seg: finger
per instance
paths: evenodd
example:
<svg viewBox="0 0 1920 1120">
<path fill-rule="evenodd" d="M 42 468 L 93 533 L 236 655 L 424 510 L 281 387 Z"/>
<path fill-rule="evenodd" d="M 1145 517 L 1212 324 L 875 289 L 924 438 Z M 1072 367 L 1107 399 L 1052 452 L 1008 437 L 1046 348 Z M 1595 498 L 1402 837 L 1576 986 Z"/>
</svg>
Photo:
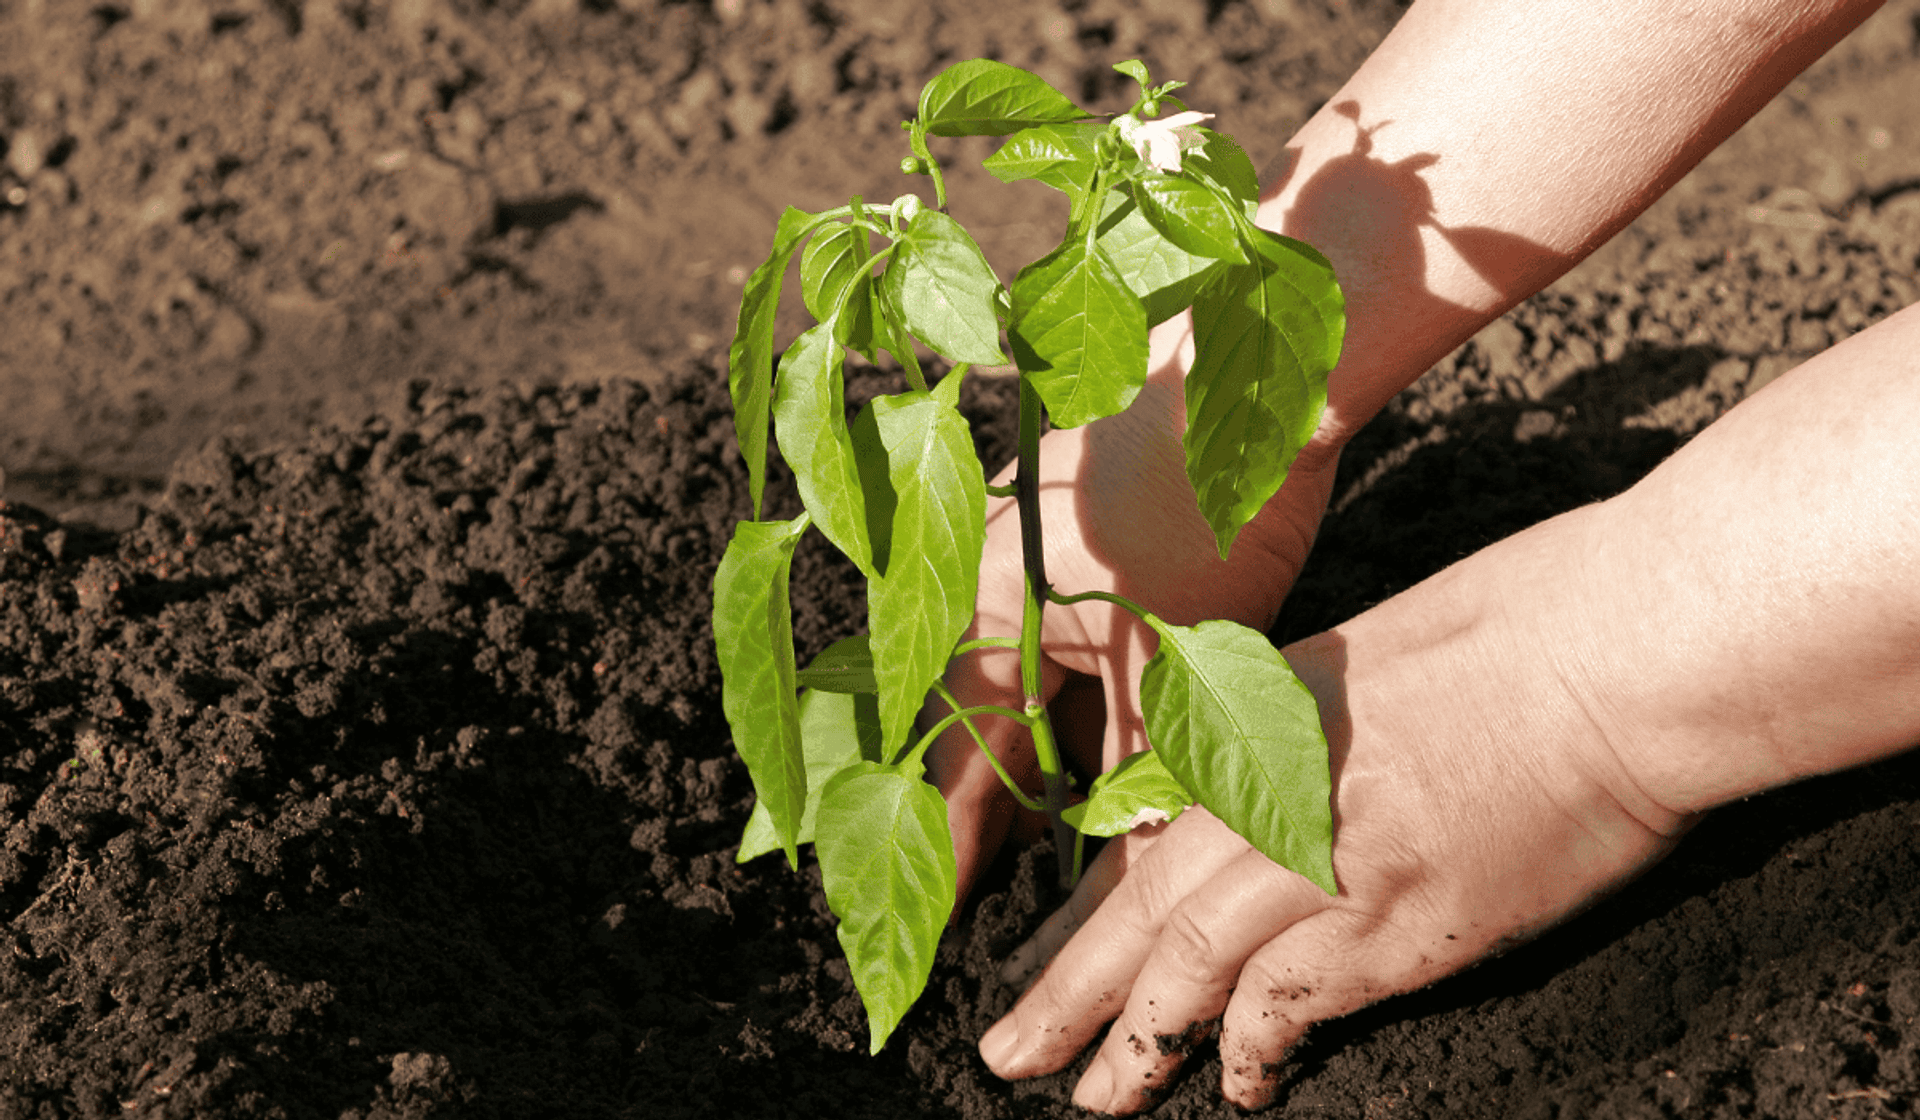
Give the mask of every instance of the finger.
<svg viewBox="0 0 1920 1120">
<path fill-rule="evenodd" d="M 978 1049 L 994 1074 L 1009 1079 L 1035 1076 L 1063 1068 L 1122 1007 L 1164 921 L 1187 892 L 1249 849 L 1237 835 L 1197 805 L 1178 818 L 1143 854 L 1014 1008 L 983 1036 Z"/>
<path fill-rule="evenodd" d="M 1463 942 L 1446 940 L 1424 945 L 1388 935 L 1390 928 L 1375 917 L 1343 909 L 1329 909 L 1302 919 L 1252 954 L 1242 968 L 1237 988 L 1225 1010 L 1221 1025 L 1222 1095 L 1242 1108 L 1260 1108 L 1271 1102 L 1279 1086 L 1279 1074 L 1287 1055 L 1314 1023 L 1341 1017 L 1386 997 L 1423 987 L 1467 965 L 1485 950 L 1461 947 Z"/>
<path fill-rule="evenodd" d="M 1186 897 L 1169 915 L 1131 990 L 1126 1006 L 1075 1090 L 1074 1102 L 1093 1111 L 1126 1115 L 1152 1105 L 1196 1044 L 1214 1034 L 1245 963 L 1255 952 L 1293 924 L 1329 906 L 1330 897 L 1303 877 L 1249 848 Z"/>
<path fill-rule="evenodd" d="M 1068 902 L 1048 917 L 1035 934 L 1012 953 L 999 970 L 1002 982 L 1024 990 L 1091 916 L 1123 879 L 1127 871 L 1155 841 L 1167 826 L 1163 823 L 1142 826 L 1109 841 L 1083 873 Z"/>
</svg>

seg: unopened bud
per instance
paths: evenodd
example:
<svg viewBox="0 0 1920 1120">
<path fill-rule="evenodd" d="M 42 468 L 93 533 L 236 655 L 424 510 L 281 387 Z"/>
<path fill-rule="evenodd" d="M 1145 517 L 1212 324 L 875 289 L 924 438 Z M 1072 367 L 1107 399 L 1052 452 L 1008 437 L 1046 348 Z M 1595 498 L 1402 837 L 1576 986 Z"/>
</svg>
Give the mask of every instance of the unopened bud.
<svg viewBox="0 0 1920 1120">
<path fill-rule="evenodd" d="M 922 201 L 917 195 L 909 194 L 904 194 L 895 199 L 891 206 L 893 212 L 902 224 L 911 224 L 925 206 Z"/>
<path fill-rule="evenodd" d="M 1146 118 L 1157 117 L 1160 111 L 1160 101 L 1156 98 L 1147 98 L 1141 103 L 1140 112 Z"/>
<path fill-rule="evenodd" d="M 899 165 L 901 172 L 910 175 L 926 173 L 923 161 L 917 157 L 909 156 L 902 158 Z"/>
</svg>

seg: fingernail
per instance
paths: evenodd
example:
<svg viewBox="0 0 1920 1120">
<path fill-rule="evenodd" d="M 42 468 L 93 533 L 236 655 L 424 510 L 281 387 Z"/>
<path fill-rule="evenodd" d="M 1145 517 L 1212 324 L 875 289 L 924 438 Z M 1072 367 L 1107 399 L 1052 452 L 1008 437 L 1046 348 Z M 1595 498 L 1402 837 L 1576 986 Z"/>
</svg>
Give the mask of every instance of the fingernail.
<svg viewBox="0 0 1920 1120">
<path fill-rule="evenodd" d="M 1019 1030 L 1013 1020 L 1013 1016 L 1009 1015 L 1000 1020 L 983 1035 L 978 1045 L 978 1050 L 985 1063 L 998 1075 L 1008 1068 L 1019 1047 Z"/>
<path fill-rule="evenodd" d="M 1109 1111 L 1112 1097 L 1112 1074 L 1104 1058 L 1097 1056 L 1076 1086 L 1073 1096 L 1074 1104 L 1090 1111 L 1104 1113 Z"/>
</svg>

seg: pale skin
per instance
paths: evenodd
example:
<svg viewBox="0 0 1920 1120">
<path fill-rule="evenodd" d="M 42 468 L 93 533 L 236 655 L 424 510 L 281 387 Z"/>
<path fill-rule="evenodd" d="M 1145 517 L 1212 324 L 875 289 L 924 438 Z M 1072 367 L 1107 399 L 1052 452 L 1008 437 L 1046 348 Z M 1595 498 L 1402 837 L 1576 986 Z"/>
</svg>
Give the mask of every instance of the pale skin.
<svg viewBox="0 0 1920 1120">
<path fill-rule="evenodd" d="M 1555 518 L 1472 556 L 1344 625 L 1283 651 L 1318 699 L 1333 755 L 1336 898 L 1271 863 L 1201 809 L 1108 845 L 1069 904 L 1008 965 L 1015 977 L 1052 961 L 1012 1012 L 981 1039 L 982 1058 L 1001 1077 L 1028 1077 L 1062 1068 L 1114 1020 L 1074 1099 L 1091 1110 L 1125 1115 L 1147 1106 L 1180 1066 L 1188 1041 L 1218 1030 L 1226 1099 L 1253 1108 L 1272 1099 L 1275 1067 L 1311 1024 L 1432 982 L 1561 920 L 1663 856 L 1701 811 L 1759 790 L 1880 757 L 1920 743 L 1920 464 L 1910 452 L 1920 421 L 1920 306 L 1858 334 L 1755 394 L 1623 495 Z M 1178 468 L 1183 323 L 1156 331 L 1153 386 L 1127 415 L 1048 437 L 1044 453 L 1049 576 L 1061 590 L 1114 589 L 1178 623 L 1216 616 L 1266 626 L 1309 551 L 1344 441 L 1437 358 L 1606 241 L 1877 4 L 1719 0 L 1696 4 L 1420 0 L 1343 90 L 1287 146 L 1260 221 L 1328 253 L 1348 295 L 1349 333 L 1319 438 L 1225 564 L 1218 560 Z M 1116 609 L 1090 604 L 1047 612 L 1047 689 L 1098 681 L 1105 736 L 1079 753 L 1104 767 L 1142 748 L 1136 678 L 1154 639 Z M 949 802 L 964 891 L 1017 818 L 971 742 L 948 740 L 929 762 Z M 1017 631 L 1020 549 L 1011 508 L 992 508 L 977 631 Z M 972 659 L 950 678 L 964 702 L 1019 703 L 1012 658 L 995 652 Z M 1020 776 L 1033 773 L 1027 746 L 1000 729 L 992 743 Z M 1055 707 L 1069 740 L 1077 703 L 1091 692 L 1076 686 Z"/>
</svg>

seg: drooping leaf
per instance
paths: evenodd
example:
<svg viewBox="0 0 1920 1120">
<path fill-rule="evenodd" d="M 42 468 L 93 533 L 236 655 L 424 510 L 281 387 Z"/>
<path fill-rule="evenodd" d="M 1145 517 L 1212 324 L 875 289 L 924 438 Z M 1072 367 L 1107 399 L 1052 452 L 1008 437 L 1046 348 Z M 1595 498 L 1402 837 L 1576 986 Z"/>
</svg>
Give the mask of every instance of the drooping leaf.
<svg viewBox="0 0 1920 1120">
<path fill-rule="evenodd" d="M 1146 382 L 1148 349 L 1146 316 L 1139 300 L 1097 247 L 1090 252 L 1085 239 L 1074 239 L 1022 271 L 1012 288 L 1014 317 L 1009 333 L 1017 364 L 1040 395 L 1055 427 L 1070 428 L 1125 410 Z"/>
<path fill-rule="evenodd" d="M 824 788 L 816 821 L 816 846 L 827 901 L 840 920 L 837 934 L 869 1017 L 871 1053 L 877 1054 L 926 985 L 941 933 L 956 901 L 957 873 L 945 803 L 938 791 L 922 780 L 918 762 L 907 768 L 858 762 L 840 771 Z"/>
<path fill-rule="evenodd" d="M 957 409 L 958 378 L 949 376 L 928 392 L 908 392 L 874 399 L 856 430 L 861 433 L 863 462 L 882 463 L 893 497 L 887 563 L 881 576 L 869 578 L 869 639 L 879 687 L 881 721 L 889 754 L 905 744 L 914 719 L 973 614 L 984 535 L 985 481 L 966 421 Z"/>
<path fill-rule="evenodd" d="M 1229 621 L 1206 621 L 1195 627 L 1173 626 L 1149 615 L 1147 620 L 1160 637 L 1159 649 L 1142 672 L 1141 697 L 1149 741 L 1169 772 L 1217 816 L 1268 857 L 1301 874 L 1330 894 L 1338 892 L 1331 864 L 1332 823 L 1327 748 L 1314 698 L 1263 634 Z"/>
<path fill-rule="evenodd" d="M 827 219 L 790 207 L 781 215 L 770 254 L 749 276 L 744 287 L 735 336 L 729 349 L 729 384 L 738 442 L 748 468 L 750 496 L 755 519 L 759 519 L 764 488 L 773 370 L 773 335 L 782 277 L 793 254 L 807 234 Z"/>
<path fill-rule="evenodd" d="M 1089 789 L 1087 800 L 1066 809 L 1062 814 L 1067 823 L 1084 834 L 1109 837 L 1122 834 L 1150 820 L 1171 821 L 1197 800 L 1166 767 L 1157 752 L 1150 750 L 1130 755 L 1094 781 Z"/>
<path fill-rule="evenodd" d="M 1129 185 L 1142 213 L 1159 232 L 1181 249 L 1200 257 L 1221 259 L 1244 264 L 1248 260 L 1239 242 L 1235 217 L 1227 202 L 1203 184 L 1181 176 L 1152 174 L 1142 176 Z"/>
<path fill-rule="evenodd" d="M 994 309 L 999 282 L 976 243 L 955 220 L 937 210 L 927 209 L 920 212 L 902 233 L 880 281 L 880 293 L 885 307 L 897 314 L 907 329 L 935 351 L 954 361 L 992 365 L 1007 362 L 998 342 L 999 325 Z"/>
<path fill-rule="evenodd" d="M 1257 202 L 1260 191 L 1257 172 L 1244 150 L 1233 140 L 1224 134 L 1201 127 L 1199 131 L 1206 141 L 1203 147 L 1185 154 L 1183 166 L 1203 172 L 1226 189 L 1235 197 L 1246 202 Z"/>
<path fill-rule="evenodd" d="M 868 635 L 859 634 L 833 642 L 797 674 L 800 686 L 836 693 L 878 693 Z"/>
<path fill-rule="evenodd" d="M 1097 243 L 1127 285 L 1141 299 L 1150 327 L 1172 317 L 1190 306 L 1201 291 L 1220 277 L 1228 265 L 1221 261 L 1188 253 L 1164 237 L 1144 216 L 1128 190 L 1114 190 L 1107 194 L 1098 228 Z"/>
<path fill-rule="evenodd" d="M 866 231 L 848 224 L 836 224 L 814 234 L 801 254 L 802 292 L 807 308 L 821 322 L 838 315 L 836 337 L 844 344 L 874 361 L 875 356 L 873 318 L 877 300 L 869 270 L 872 260 Z"/>
<path fill-rule="evenodd" d="M 1092 116 L 1035 74 L 1010 65 L 986 59 L 974 59 L 955 64 L 934 77 L 923 89 L 917 114 L 929 134 L 941 136 L 1003 135 L 1036 125 L 1074 121 Z"/>
<path fill-rule="evenodd" d="M 1250 265 L 1234 267 L 1222 283 L 1205 290 L 1193 306 L 1197 357 L 1184 385 L 1189 425 L 1183 438 L 1187 471 L 1223 559 L 1242 526 L 1278 491 L 1293 460 L 1314 433 L 1325 405 L 1327 376 L 1339 358 L 1344 332 L 1344 304 L 1329 261 L 1305 244 L 1257 230 L 1257 259 Z"/>
<path fill-rule="evenodd" d="M 800 739 L 796 676 L 788 586 L 793 550 L 810 521 L 805 514 L 791 521 L 739 522 L 714 576 L 714 634 L 723 681 L 722 706 L 735 742 L 790 865 L 797 864 L 797 835 L 806 797 L 806 772 Z"/>
<path fill-rule="evenodd" d="M 799 703 L 800 732 L 806 767 L 806 803 L 799 822 L 797 841 L 803 845 L 814 841 L 820 793 L 828 781 L 844 767 L 859 760 L 879 761 L 880 749 L 877 698 L 871 694 L 857 695 L 809 690 L 801 692 Z M 741 839 L 735 862 L 743 863 L 781 847 L 765 805 L 756 803 Z"/>
<path fill-rule="evenodd" d="M 1015 133 L 981 165 L 1003 182 L 1037 180 L 1075 197 L 1089 187 L 1097 165 L 1096 142 L 1107 126 L 1096 121 L 1037 126 Z"/>
<path fill-rule="evenodd" d="M 834 338 L 835 321 L 830 319 L 802 333 L 783 357 L 773 405 L 775 425 L 782 455 L 793 470 L 803 504 L 827 537 L 865 573 L 873 569 L 873 551 L 855 454 L 845 418 L 842 347 Z"/>
</svg>

